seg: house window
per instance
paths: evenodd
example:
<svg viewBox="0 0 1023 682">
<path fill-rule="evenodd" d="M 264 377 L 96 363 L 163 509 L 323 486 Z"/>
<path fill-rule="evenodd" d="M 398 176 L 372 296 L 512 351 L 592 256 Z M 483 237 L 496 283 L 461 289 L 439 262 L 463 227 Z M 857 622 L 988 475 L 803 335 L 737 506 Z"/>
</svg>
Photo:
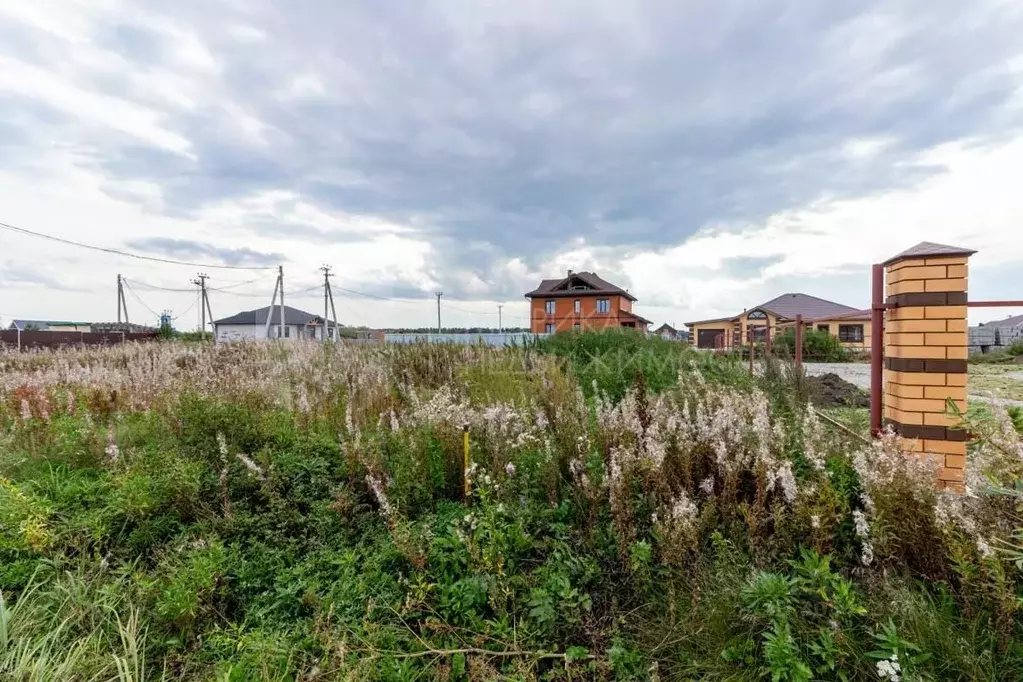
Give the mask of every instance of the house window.
<svg viewBox="0 0 1023 682">
<path fill-rule="evenodd" d="M 545 333 L 549 334 L 553 334 L 555 330 L 555 325 L 551 323 L 547 323 L 546 325 L 545 323 Z"/>
<path fill-rule="evenodd" d="M 830 333 L 830 325 L 828 324 L 820 324 L 818 325 L 817 326 L 817 331 L 821 332 Z"/>
<path fill-rule="evenodd" d="M 553 300 L 546 300 L 545 303 L 545 312 L 547 315 L 551 315 L 555 314 L 556 306 L 556 302 Z"/>
<path fill-rule="evenodd" d="M 751 312 L 747 315 L 747 319 L 752 320 L 760 320 L 767 319 L 766 314 L 762 311 L 756 310 Z"/>
<path fill-rule="evenodd" d="M 861 323 L 860 325 L 839 325 L 839 333 L 838 337 L 841 342 L 863 342 L 864 338 L 864 327 Z"/>
<path fill-rule="evenodd" d="M 581 328 L 581 324 L 579 323 L 575 323 L 572 327 L 576 330 L 580 330 Z"/>
<path fill-rule="evenodd" d="M 284 329 L 284 337 L 286 338 L 290 338 L 291 334 L 291 329 L 289 326 L 285 326 Z"/>
<path fill-rule="evenodd" d="M 596 308 L 598 313 L 610 313 L 610 299 L 598 299 L 596 303 Z"/>
<path fill-rule="evenodd" d="M 578 298 L 574 302 L 574 310 L 575 314 L 579 314 L 581 311 L 581 302 Z"/>
</svg>

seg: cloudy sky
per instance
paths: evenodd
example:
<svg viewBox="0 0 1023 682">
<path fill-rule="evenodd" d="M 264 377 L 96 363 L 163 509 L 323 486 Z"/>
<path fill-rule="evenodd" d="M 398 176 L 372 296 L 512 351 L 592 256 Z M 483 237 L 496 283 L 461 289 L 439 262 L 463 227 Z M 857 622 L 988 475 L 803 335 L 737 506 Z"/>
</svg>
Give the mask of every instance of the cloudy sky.
<svg viewBox="0 0 1023 682">
<path fill-rule="evenodd" d="M 785 292 L 801 291 L 862 307 L 869 301 L 869 265 L 923 240 L 974 247 L 971 298 L 1023 298 L 1023 3 L 1003 0 L 687 0 L 434 0 L 224 0 L 147 1 L 0 0 L 0 221 L 62 237 L 164 258 L 251 267 L 284 265 L 289 302 L 318 311 L 318 266 L 332 264 L 343 323 L 416 326 L 435 322 L 433 291 L 445 291 L 445 324 L 496 324 L 497 303 L 504 303 L 504 324 L 525 324 L 524 292 L 567 269 L 591 269 L 638 295 L 637 311 L 660 324 L 734 313 Z M 181 328 L 196 325 L 189 281 L 198 270 L 91 252 L 0 230 L 0 313 L 1 317 L 113 319 L 117 272 L 129 278 L 132 321 L 152 321 L 152 310 L 172 309 Z M 213 312 L 218 317 L 267 303 L 275 280 L 273 270 L 210 269 Z"/>
</svg>

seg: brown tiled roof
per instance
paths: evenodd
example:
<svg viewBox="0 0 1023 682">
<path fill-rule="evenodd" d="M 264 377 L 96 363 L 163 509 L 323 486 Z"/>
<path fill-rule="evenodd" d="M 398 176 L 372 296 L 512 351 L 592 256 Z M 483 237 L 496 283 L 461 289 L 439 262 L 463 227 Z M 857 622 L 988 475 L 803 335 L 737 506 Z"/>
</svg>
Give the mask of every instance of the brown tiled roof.
<svg viewBox="0 0 1023 682">
<path fill-rule="evenodd" d="M 872 316 L 872 311 L 868 308 L 863 310 L 858 310 L 842 315 L 837 315 L 829 318 L 833 320 L 870 320 Z"/>
<path fill-rule="evenodd" d="M 620 295 L 632 301 L 638 300 L 625 290 L 602 279 L 594 273 L 586 272 L 575 272 L 568 276 L 558 279 L 544 279 L 536 289 L 524 295 L 529 298 L 538 297 L 570 297 L 584 295 Z M 576 279 L 592 288 L 585 290 L 572 290 L 567 288 L 572 279 Z"/>
<path fill-rule="evenodd" d="M 731 322 L 735 320 L 734 316 L 725 317 L 712 318 L 694 321 L 690 321 L 683 323 L 687 326 L 692 327 L 692 326 L 714 322 L 724 322 L 726 321 Z"/>
<path fill-rule="evenodd" d="M 831 319 L 840 315 L 858 312 L 855 308 L 801 293 L 787 293 L 753 308 L 763 310 L 774 314 L 780 318 L 792 320 L 799 314 L 807 321 L 821 319 Z"/>
<path fill-rule="evenodd" d="M 929 242 L 922 242 L 910 248 L 885 261 L 886 265 L 898 260 L 913 258 L 939 257 L 946 256 L 969 256 L 975 254 L 975 250 Z"/>
<path fill-rule="evenodd" d="M 629 311 L 620 311 L 620 317 L 629 317 L 633 318 L 638 321 L 649 325 L 653 322 L 649 320 Z"/>
<path fill-rule="evenodd" d="M 793 320 L 800 314 L 806 321 L 834 319 L 861 319 L 857 316 L 863 312 L 868 320 L 870 316 L 870 310 L 863 311 L 841 304 L 805 294 L 799 293 L 786 293 L 762 304 L 749 309 L 738 315 L 729 317 L 713 318 L 685 323 L 687 326 L 722 321 L 734 321 L 751 311 L 759 309 L 773 314 L 781 320 Z"/>
</svg>

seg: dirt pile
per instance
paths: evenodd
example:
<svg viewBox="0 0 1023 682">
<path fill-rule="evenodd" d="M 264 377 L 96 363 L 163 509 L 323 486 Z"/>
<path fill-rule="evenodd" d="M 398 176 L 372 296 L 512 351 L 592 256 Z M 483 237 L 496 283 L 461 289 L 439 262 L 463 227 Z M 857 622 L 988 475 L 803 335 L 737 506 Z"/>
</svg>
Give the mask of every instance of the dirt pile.
<svg viewBox="0 0 1023 682">
<path fill-rule="evenodd" d="M 820 407 L 869 407 L 870 401 L 869 394 L 855 385 L 843 379 L 835 373 L 826 373 L 819 376 L 808 378 L 811 388 L 811 395 L 814 404 Z"/>
</svg>

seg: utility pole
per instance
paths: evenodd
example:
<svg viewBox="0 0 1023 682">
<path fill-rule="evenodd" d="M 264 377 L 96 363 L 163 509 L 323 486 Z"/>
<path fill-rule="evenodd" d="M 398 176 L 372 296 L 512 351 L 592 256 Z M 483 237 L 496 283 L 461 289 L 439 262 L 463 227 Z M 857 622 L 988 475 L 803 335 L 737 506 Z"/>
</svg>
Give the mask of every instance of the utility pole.
<svg viewBox="0 0 1023 682">
<path fill-rule="evenodd" d="M 326 264 L 323 264 L 320 269 L 324 275 L 324 314 L 323 316 L 324 324 L 321 342 L 326 343 L 328 337 L 329 329 L 328 305 L 330 301 L 330 284 L 329 280 L 330 270 L 330 266 Z"/>
<path fill-rule="evenodd" d="M 285 322 L 284 299 L 284 280 L 283 267 L 282 264 L 279 268 L 278 277 L 280 289 L 280 297 L 279 320 L 281 338 L 283 339 L 285 334 Z"/>
<path fill-rule="evenodd" d="M 277 297 L 281 282 L 280 279 L 280 274 L 279 274 L 275 281 L 275 284 L 271 302 L 267 310 L 267 315 L 265 323 L 264 338 L 270 338 L 270 329 L 272 318 L 273 310 L 277 301 Z"/>
<path fill-rule="evenodd" d="M 338 324 L 338 320 L 331 286 L 328 279 L 327 289 L 331 311 L 333 326 L 334 324 L 335 341 L 340 342 L 341 341 L 340 330 Z"/>
<path fill-rule="evenodd" d="M 123 310 L 123 321 L 126 323 L 130 323 L 128 313 L 124 291 L 123 277 L 119 274 L 117 276 L 117 293 L 118 299 L 117 320 L 119 324 L 122 322 L 122 308 Z"/>
<path fill-rule="evenodd" d="M 499 326 L 499 333 L 503 334 L 503 330 L 502 313 L 503 304 L 498 304 Z"/>
<path fill-rule="evenodd" d="M 437 331 L 438 335 L 442 333 L 441 330 L 441 297 L 443 296 L 443 292 L 438 292 L 435 293 L 437 300 Z"/>
<path fill-rule="evenodd" d="M 209 276 L 204 273 L 199 273 L 196 280 L 192 280 L 192 283 L 196 285 L 200 288 L 200 331 L 204 336 L 206 329 L 206 316 L 209 309 L 209 303 L 206 288 L 206 280 Z M 212 323 L 212 314 L 210 311 L 210 320 Z"/>
</svg>

